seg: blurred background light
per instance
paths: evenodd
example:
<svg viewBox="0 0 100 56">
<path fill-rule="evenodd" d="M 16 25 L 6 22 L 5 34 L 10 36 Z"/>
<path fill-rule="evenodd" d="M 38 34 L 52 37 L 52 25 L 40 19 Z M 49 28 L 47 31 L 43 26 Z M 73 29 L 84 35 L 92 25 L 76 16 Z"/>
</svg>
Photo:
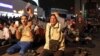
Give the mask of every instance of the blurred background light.
<svg viewBox="0 0 100 56">
<path fill-rule="evenodd" d="M 0 7 L 3 7 L 13 9 L 13 6 L 8 4 L 2 3 L 0 1 Z"/>
</svg>

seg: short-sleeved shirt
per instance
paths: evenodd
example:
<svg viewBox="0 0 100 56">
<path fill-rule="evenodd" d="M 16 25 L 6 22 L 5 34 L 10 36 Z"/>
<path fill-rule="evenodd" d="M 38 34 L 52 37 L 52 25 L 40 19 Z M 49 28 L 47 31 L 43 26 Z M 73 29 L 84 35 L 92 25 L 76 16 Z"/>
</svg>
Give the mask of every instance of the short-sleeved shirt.
<svg viewBox="0 0 100 56">
<path fill-rule="evenodd" d="M 32 31 L 30 28 L 26 27 L 20 26 L 18 30 L 22 35 L 20 41 L 25 42 L 32 42 L 33 40 L 33 36 L 30 36 L 30 32 Z"/>
</svg>

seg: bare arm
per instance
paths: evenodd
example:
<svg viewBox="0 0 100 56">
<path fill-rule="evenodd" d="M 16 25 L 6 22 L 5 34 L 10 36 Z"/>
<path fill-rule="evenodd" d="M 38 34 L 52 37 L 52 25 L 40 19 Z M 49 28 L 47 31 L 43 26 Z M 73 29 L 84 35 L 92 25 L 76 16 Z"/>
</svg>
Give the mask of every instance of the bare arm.
<svg viewBox="0 0 100 56">
<path fill-rule="evenodd" d="M 19 27 L 20 28 L 16 28 L 16 39 L 18 39 L 18 41 L 21 37 L 21 28 Z"/>
<path fill-rule="evenodd" d="M 16 31 L 16 38 L 19 39 L 21 38 L 21 34 L 17 29 Z"/>
</svg>

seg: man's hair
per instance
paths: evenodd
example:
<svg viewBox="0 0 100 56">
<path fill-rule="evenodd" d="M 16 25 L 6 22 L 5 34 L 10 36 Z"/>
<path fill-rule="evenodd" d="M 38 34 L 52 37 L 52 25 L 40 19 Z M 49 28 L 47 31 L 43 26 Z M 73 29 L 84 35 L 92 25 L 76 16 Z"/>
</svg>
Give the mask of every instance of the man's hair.
<svg viewBox="0 0 100 56">
<path fill-rule="evenodd" d="M 26 15 L 22 15 L 21 17 L 25 16 L 28 21 L 28 16 Z"/>
<path fill-rule="evenodd" d="M 33 10 L 31 9 L 33 8 L 30 7 L 26 8 L 26 12 L 27 11 L 31 10 L 29 9 Z"/>
<path fill-rule="evenodd" d="M 50 17 L 53 16 L 57 19 L 56 15 L 55 14 L 51 14 Z"/>
<path fill-rule="evenodd" d="M 58 20 L 55 14 L 50 14 L 49 19 L 50 21 L 51 16 L 54 16 L 56 18 L 57 22 Z"/>
</svg>

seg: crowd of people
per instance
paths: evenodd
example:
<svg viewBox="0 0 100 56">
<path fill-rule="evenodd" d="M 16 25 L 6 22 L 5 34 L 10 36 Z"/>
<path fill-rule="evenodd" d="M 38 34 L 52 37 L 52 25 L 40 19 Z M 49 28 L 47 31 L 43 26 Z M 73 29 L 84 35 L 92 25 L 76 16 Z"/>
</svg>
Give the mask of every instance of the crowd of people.
<svg viewBox="0 0 100 56">
<path fill-rule="evenodd" d="M 77 43 L 82 44 L 82 45 L 87 44 L 92 41 L 91 33 L 92 31 L 93 26 L 91 25 L 91 21 L 86 21 L 81 17 L 79 17 L 75 19 L 66 19 L 66 20 L 61 18 L 60 16 L 59 18 L 58 12 L 55 12 L 51 14 L 49 20 L 50 18 L 50 21 L 46 23 L 45 29 L 41 28 L 41 25 L 38 24 L 42 24 L 38 22 L 40 21 L 34 16 L 34 15 L 31 7 L 27 8 L 26 10 L 28 14 L 28 16 L 24 15 L 23 14 L 20 18 L 21 25 L 18 20 L 9 24 L 11 25 L 8 25 L 5 21 L 4 23 L 0 23 L 0 46 L 4 45 L 8 43 L 13 44 L 7 49 L 7 53 L 10 54 L 12 54 L 18 51 L 21 56 L 24 56 L 25 52 L 32 46 L 30 45 L 36 46 L 33 44 L 35 41 L 38 46 L 37 42 L 39 41 L 41 44 L 41 42 L 45 42 L 44 45 L 43 51 L 40 56 L 53 56 L 51 55 L 58 56 L 64 56 L 64 52 L 66 44 L 69 42 L 73 43 Z"/>
</svg>

